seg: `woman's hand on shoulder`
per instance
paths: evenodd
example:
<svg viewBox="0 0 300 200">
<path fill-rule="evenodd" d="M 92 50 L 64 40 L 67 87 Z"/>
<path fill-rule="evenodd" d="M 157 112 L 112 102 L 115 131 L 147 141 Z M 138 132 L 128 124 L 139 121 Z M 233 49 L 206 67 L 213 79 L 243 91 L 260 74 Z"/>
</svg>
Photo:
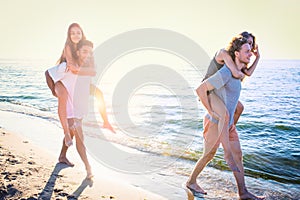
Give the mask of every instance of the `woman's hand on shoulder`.
<svg viewBox="0 0 300 200">
<path fill-rule="evenodd" d="M 80 70 L 80 67 L 71 65 L 67 65 L 67 69 L 69 70 L 74 74 L 78 74 Z"/>
</svg>

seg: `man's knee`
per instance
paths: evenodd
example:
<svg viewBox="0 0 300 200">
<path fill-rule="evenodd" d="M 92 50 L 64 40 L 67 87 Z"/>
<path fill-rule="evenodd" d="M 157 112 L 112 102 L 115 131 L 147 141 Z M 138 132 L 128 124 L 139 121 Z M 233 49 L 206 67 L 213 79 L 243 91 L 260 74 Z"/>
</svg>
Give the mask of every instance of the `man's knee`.
<svg viewBox="0 0 300 200">
<path fill-rule="evenodd" d="M 242 161 L 242 157 L 243 159 L 242 155 L 242 151 L 236 151 L 238 152 L 234 152 L 234 153 L 236 160 L 238 160 Z"/>
<path fill-rule="evenodd" d="M 236 146 L 231 146 L 231 149 L 233 154 L 235 158 L 235 159 L 240 160 L 242 160 L 242 152 L 241 148 L 235 147 Z"/>
<path fill-rule="evenodd" d="M 210 153 L 207 153 L 203 154 L 201 158 L 204 162 L 208 163 L 209 162 L 213 159 L 214 155 L 213 157 L 212 153 L 208 152 Z"/>
<path fill-rule="evenodd" d="M 83 135 L 79 134 L 79 131 L 77 131 L 75 135 L 76 143 L 77 145 L 84 146 L 85 148 L 84 139 Z"/>
<path fill-rule="evenodd" d="M 202 160 L 203 159 L 207 162 L 211 161 L 214 157 L 216 153 L 217 149 L 218 148 L 213 148 L 209 150 L 207 147 L 206 151 L 205 149 L 202 156 Z"/>
</svg>

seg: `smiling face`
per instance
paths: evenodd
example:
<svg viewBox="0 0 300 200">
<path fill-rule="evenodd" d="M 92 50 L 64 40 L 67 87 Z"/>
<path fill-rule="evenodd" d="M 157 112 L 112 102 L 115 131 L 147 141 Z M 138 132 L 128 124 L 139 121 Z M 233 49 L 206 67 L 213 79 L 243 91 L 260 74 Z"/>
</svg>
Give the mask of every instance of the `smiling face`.
<svg viewBox="0 0 300 200">
<path fill-rule="evenodd" d="M 91 46 L 85 45 L 81 47 L 77 52 L 78 58 L 81 63 L 87 62 L 86 61 L 87 59 L 91 57 L 93 49 Z"/>
<path fill-rule="evenodd" d="M 251 45 L 250 47 L 249 43 L 246 43 L 242 45 L 240 50 L 235 52 L 236 60 L 237 58 L 239 62 L 247 65 L 250 61 L 250 59 L 252 55 L 251 50 Z"/>
<path fill-rule="evenodd" d="M 83 35 L 81 29 L 78 27 L 75 26 L 71 28 L 69 32 L 69 34 L 71 41 L 75 44 L 76 44 L 81 40 Z"/>
</svg>

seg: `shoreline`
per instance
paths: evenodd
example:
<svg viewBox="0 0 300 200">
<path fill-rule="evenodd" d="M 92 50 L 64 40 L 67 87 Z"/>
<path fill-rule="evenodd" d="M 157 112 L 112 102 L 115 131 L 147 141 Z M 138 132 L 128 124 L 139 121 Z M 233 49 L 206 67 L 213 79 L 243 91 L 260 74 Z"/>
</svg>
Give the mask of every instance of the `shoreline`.
<svg viewBox="0 0 300 200">
<path fill-rule="evenodd" d="M 92 182 L 86 181 L 84 166 L 73 144 L 68 153 L 68 157 L 76 166 L 70 167 L 61 164 L 57 164 L 57 157 L 59 154 L 63 136 L 61 128 L 54 123 L 46 119 L 26 114 L 0 110 L 0 162 L 1 166 L 0 183 L 0 200 L 3 194 L 19 195 L 8 199 L 73 199 L 67 196 L 73 194 L 81 197 L 78 199 L 116 199 L 133 200 L 138 199 L 145 200 L 168 199 L 181 200 L 187 198 L 186 191 L 184 191 L 181 185 L 187 178 L 190 171 L 194 165 L 188 162 L 176 162 L 174 166 L 162 169 L 159 172 L 147 174 L 131 174 L 119 172 L 103 165 L 98 161 L 88 152 L 88 158 L 91 164 L 94 177 Z M 213 199 L 220 199 L 233 200 L 237 199 L 236 186 L 232 173 L 215 169 L 210 167 L 206 167 L 198 179 L 199 183 L 210 193 L 204 198 Z M 268 197 L 267 199 L 298 199 L 299 195 L 299 185 L 284 184 L 270 180 L 266 180 L 258 178 L 245 177 L 247 185 L 249 191 L 258 195 L 264 195 Z M 47 198 L 38 198 L 42 195 L 46 195 Z M 106 149 L 99 146 L 99 151 Z"/>
<path fill-rule="evenodd" d="M 129 187 L 129 192 L 140 194 L 147 193 L 154 198 L 145 198 L 146 200 L 155 199 L 183 199 L 186 194 L 183 189 L 179 186 L 163 182 L 162 178 L 166 176 L 157 176 L 154 174 L 138 174 L 122 173 L 104 165 L 95 158 L 88 150 L 87 155 L 91 165 L 94 176 L 94 180 L 97 179 L 98 185 L 94 184 L 91 189 L 97 191 L 93 188 L 98 188 L 98 192 L 104 187 L 109 187 L 108 191 L 119 190 L 118 185 L 122 185 L 121 190 L 123 190 L 122 187 L 127 188 Z M 45 117 L 39 117 L 34 114 L 32 116 L 25 113 L 6 110 L 0 110 L 0 127 L 17 136 L 23 138 L 38 149 L 42 149 L 43 151 L 38 150 L 38 152 L 48 152 L 44 155 L 50 155 L 49 159 L 52 159 L 51 166 L 51 172 L 55 167 L 60 150 L 61 144 L 63 137 L 62 129 L 57 124 Z M 64 173 L 68 172 L 71 177 L 77 172 L 81 174 L 77 181 L 77 185 L 82 182 L 86 175 L 85 173 L 84 166 L 77 152 L 75 145 L 70 147 L 67 155 L 68 159 L 76 165 L 73 168 L 69 167 L 61 171 Z M 137 195 L 136 198 L 127 198 L 127 195 L 125 199 L 140 199 L 144 200 L 145 199 Z M 69 179 L 70 184 L 74 184 L 72 178 Z M 0 145 L 7 141 L 2 139 Z M 98 149 L 105 151 L 102 146 Z M 115 199 L 123 199 L 121 196 Z M 13 142 L 12 146 L 17 146 Z M 75 168 L 78 171 L 74 171 Z"/>
<path fill-rule="evenodd" d="M 1 165 L 0 186 L 0 199 L 6 198 L 9 199 L 20 199 L 24 198 L 31 199 L 75 199 L 79 197 L 82 199 L 126 199 L 146 199 L 161 200 L 166 198 L 121 181 L 117 177 L 111 176 L 107 176 L 107 174 L 102 177 L 95 176 L 92 180 L 85 179 L 85 172 L 79 170 L 78 163 L 73 167 L 69 167 L 65 164 L 57 163 L 57 158 L 38 146 L 34 145 L 31 141 L 24 137 L 22 137 L 18 134 L 7 130 L 0 126 L 0 146 L 1 152 L 0 161 Z"/>
</svg>

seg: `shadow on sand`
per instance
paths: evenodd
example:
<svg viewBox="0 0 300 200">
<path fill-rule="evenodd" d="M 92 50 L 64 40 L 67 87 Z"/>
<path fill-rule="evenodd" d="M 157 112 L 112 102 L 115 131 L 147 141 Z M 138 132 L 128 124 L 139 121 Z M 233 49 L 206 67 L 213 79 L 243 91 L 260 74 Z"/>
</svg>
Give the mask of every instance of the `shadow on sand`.
<svg viewBox="0 0 300 200">
<path fill-rule="evenodd" d="M 55 188 L 55 183 L 57 179 L 58 178 L 62 176 L 58 174 L 60 173 L 60 171 L 66 168 L 71 167 L 63 163 L 57 163 L 54 168 L 43 190 L 38 198 L 40 200 L 51 200 L 51 199 L 53 192 L 58 192 L 60 196 L 67 196 L 67 199 L 70 200 L 78 199 L 78 198 L 87 186 L 92 187 L 93 183 L 92 179 L 89 179 L 85 178 L 82 182 L 80 186 L 70 195 L 67 194 L 62 191 L 55 191 L 54 186 Z"/>
<path fill-rule="evenodd" d="M 60 177 L 59 172 L 63 169 L 70 167 L 70 166 L 67 165 L 62 163 L 57 163 L 54 168 L 43 190 L 38 198 L 38 199 L 45 200 L 50 200 L 53 192 L 54 190 L 55 183 L 58 177 Z"/>
<path fill-rule="evenodd" d="M 93 181 L 94 180 L 85 178 L 82 182 L 80 186 L 70 195 L 69 195 L 67 199 L 69 200 L 73 200 L 78 199 L 78 198 L 87 186 L 92 187 L 93 185 Z"/>
</svg>

